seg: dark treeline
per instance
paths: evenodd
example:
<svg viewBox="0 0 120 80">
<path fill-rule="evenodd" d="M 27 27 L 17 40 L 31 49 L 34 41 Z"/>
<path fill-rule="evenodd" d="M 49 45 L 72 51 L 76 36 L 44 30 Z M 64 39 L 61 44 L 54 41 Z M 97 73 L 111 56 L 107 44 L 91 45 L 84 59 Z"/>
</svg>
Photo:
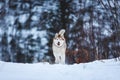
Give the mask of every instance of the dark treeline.
<svg viewBox="0 0 120 80">
<path fill-rule="evenodd" d="M 54 58 L 52 50 L 52 39 L 54 36 L 56 32 L 57 32 L 61 29 L 65 29 L 66 31 L 65 36 L 67 44 L 66 58 L 66 62 L 70 64 L 75 63 L 87 62 L 95 60 L 104 59 L 116 58 L 116 57 L 120 56 L 120 1 L 118 0 L 0 0 L 0 60 L 10 62 L 35 63 L 33 62 L 45 62 L 54 63 Z"/>
</svg>

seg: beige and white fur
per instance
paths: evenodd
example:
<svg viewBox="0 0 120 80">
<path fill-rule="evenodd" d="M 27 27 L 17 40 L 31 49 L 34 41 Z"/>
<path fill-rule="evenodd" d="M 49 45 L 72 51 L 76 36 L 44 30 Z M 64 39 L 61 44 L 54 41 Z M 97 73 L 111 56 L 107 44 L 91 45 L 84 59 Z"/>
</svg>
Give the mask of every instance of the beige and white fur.
<svg viewBox="0 0 120 80">
<path fill-rule="evenodd" d="M 55 63 L 60 64 L 58 63 L 65 64 L 65 58 L 66 46 L 66 42 L 64 36 L 65 30 L 63 29 L 58 32 L 60 33 L 56 33 L 55 36 L 53 40 L 52 48 L 53 50 L 53 54 L 55 58 Z"/>
</svg>

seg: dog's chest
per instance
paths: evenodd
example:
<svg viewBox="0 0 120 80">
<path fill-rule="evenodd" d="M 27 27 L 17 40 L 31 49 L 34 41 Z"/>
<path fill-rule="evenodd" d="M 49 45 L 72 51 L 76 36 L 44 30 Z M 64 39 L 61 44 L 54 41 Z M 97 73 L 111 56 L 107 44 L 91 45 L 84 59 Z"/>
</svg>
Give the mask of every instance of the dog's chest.
<svg viewBox="0 0 120 80">
<path fill-rule="evenodd" d="M 53 51 L 57 53 L 65 52 L 66 48 L 64 46 L 60 47 L 58 47 L 54 45 L 53 46 Z"/>
</svg>

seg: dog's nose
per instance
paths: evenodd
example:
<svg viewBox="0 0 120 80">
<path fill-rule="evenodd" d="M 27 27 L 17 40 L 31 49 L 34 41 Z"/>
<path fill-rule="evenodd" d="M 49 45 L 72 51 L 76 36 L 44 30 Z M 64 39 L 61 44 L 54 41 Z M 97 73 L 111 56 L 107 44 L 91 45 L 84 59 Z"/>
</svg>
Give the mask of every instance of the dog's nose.
<svg viewBox="0 0 120 80">
<path fill-rule="evenodd" d="M 60 45 L 60 42 L 56 43 L 59 45 Z"/>
</svg>

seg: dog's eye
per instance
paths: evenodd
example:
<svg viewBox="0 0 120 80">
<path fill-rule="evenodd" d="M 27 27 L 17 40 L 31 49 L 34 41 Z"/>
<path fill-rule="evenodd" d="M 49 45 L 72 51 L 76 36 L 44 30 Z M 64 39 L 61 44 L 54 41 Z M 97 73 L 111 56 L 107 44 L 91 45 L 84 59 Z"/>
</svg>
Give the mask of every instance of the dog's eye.
<svg viewBox="0 0 120 80">
<path fill-rule="evenodd" d="M 61 38 L 61 40 L 64 40 L 64 38 Z"/>
</svg>

